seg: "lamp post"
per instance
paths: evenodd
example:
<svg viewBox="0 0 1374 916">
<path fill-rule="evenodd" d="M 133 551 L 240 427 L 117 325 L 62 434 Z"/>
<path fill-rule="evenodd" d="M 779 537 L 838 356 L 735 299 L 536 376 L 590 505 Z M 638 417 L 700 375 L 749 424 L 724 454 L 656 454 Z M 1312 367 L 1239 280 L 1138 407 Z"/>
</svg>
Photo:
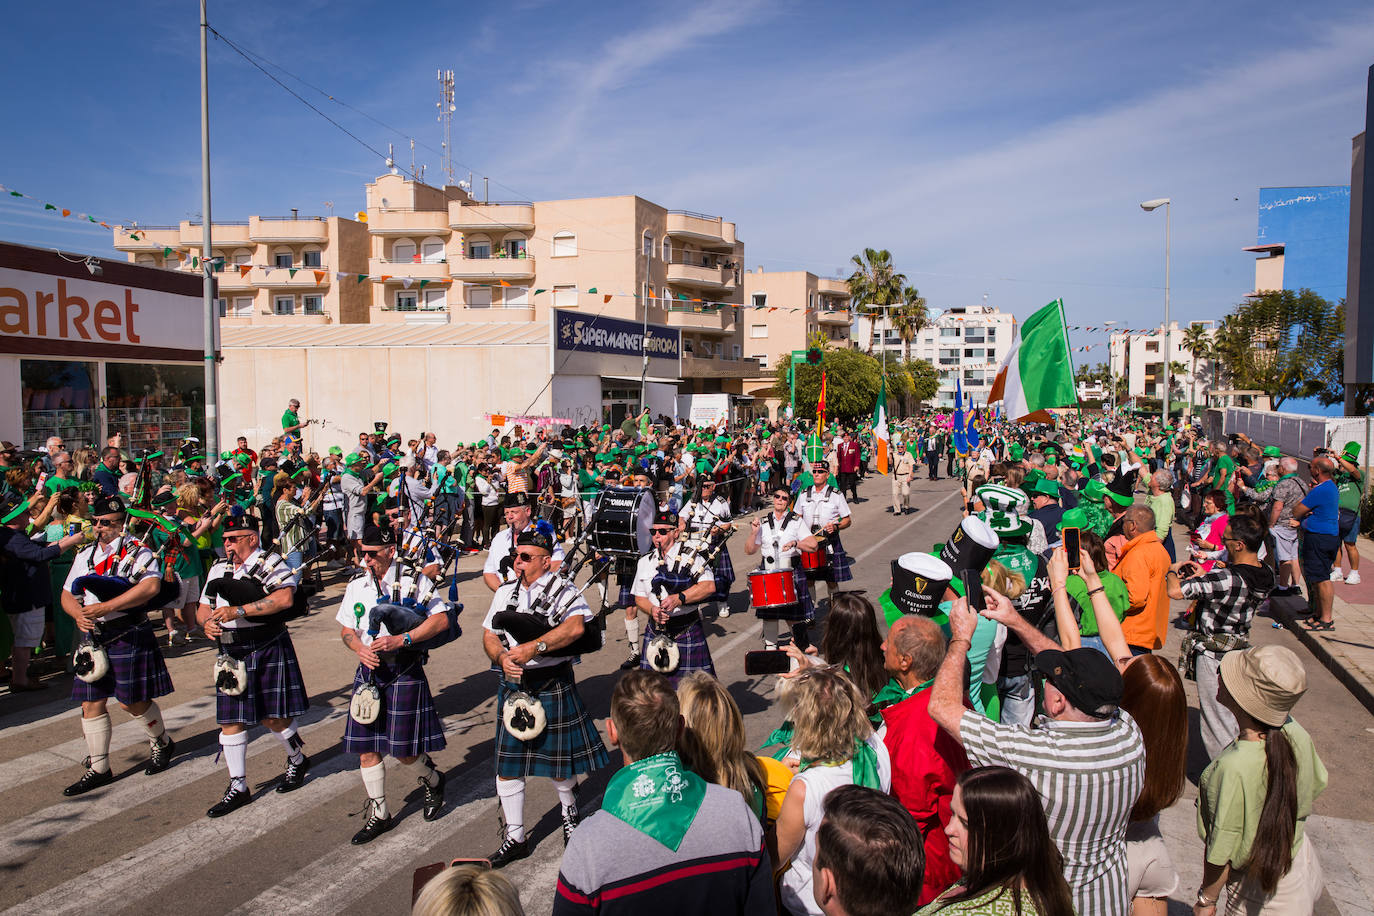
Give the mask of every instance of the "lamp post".
<svg viewBox="0 0 1374 916">
<path fill-rule="evenodd" d="M 1140 203 L 1141 208 L 1147 212 L 1151 212 L 1161 206 L 1165 206 L 1166 214 L 1165 247 L 1165 296 L 1163 366 L 1164 389 L 1162 401 L 1162 427 L 1169 425 L 1169 414 L 1171 386 L 1170 365 L 1171 361 L 1170 306 L 1170 256 L 1171 234 L 1171 198 L 1159 198 Z"/>
<path fill-rule="evenodd" d="M 1110 328 L 1119 322 L 1115 320 L 1103 321 L 1103 326 L 1107 330 L 1108 336 L 1108 365 L 1109 383 L 1108 396 L 1107 401 L 1114 409 L 1116 405 L 1114 366 L 1114 349 L 1112 345 L 1112 340 L 1113 332 Z"/>
</svg>

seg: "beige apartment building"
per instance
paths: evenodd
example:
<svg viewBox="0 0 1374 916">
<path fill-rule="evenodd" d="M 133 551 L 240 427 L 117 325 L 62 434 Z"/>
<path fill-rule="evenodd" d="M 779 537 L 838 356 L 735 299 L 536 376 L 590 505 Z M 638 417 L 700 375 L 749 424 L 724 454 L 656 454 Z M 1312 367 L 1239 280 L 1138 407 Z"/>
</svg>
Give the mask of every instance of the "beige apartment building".
<svg viewBox="0 0 1374 916">
<path fill-rule="evenodd" d="M 256 216 L 244 221 L 215 222 L 210 238 L 218 283 L 222 329 L 263 325 L 278 327 L 368 323 L 372 291 L 355 279 L 339 279 L 337 272 L 366 269 L 369 238 L 367 228 L 360 222 L 337 216 L 302 216 L 295 212 L 290 216 Z M 178 226 L 140 227 L 135 230 L 114 229 L 114 247 L 135 264 L 199 273 L 196 263 L 201 255 L 201 226 L 185 220 Z"/>
<path fill-rule="evenodd" d="M 613 422 L 646 403 L 655 414 L 688 415 L 691 395 L 715 395 L 747 410 L 743 384 L 758 365 L 742 355 L 743 247 L 733 223 L 716 216 L 666 208 L 633 195 L 534 202 L 476 201 L 461 187 L 434 188 L 392 172 L 366 185 L 365 219 L 251 219 L 244 225 L 217 223 L 212 234 L 218 259 L 225 371 L 277 371 L 306 351 L 315 363 L 347 350 L 356 362 L 360 347 L 407 348 L 403 354 L 376 355 L 368 365 L 416 365 L 413 348 L 443 340 L 453 355 L 473 359 L 492 377 L 523 382 L 478 395 L 479 404 L 433 404 L 412 424 L 392 413 L 394 423 L 470 437 L 490 430 L 481 412 L 557 416 Z M 638 356 L 630 368 L 622 353 L 606 355 L 604 376 L 580 352 L 570 364 L 551 339 L 555 311 L 586 314 L 586 323 L 620 321 L 667 329 L 681 345 L 671 362 L 656 357 L 644 381 Z M 139 240 L 116 230 L 114 246 L 136 261 L 192 272 L 190 257 L 177 257 L 175 249 L 199 244 L 199 226 L 186 223 L 177 228 L 139 230 Z M 292 379 L 295 391 L 310 385 L 310 375 L 326 375 L 345 388 L 345 397 L 333 392 L 328 402 L 348 405 L 349 372 L 320 369 Z M 356 335 L 326 325 L 359 324 L 389 325 L 397 334 Z M 531 377 L 544 390 L 531 402 L 515 395 Z M 255 429 L 250 416 L 233 417 L 229 409 L 224 423 Z M 348 419 L 358 429 L 370 427 L 372 416 Z M 529 348 L 542 346 L 545 356 L 531 362 Z M 308 392 L 300 392 L 304 414 L 310 415 Z M 300 335 L 300 324 L 322 326 Z M 259 378 L 257 389 L 275 387 Z"/>
<path fill-rule="evenodd" d="M 744 274 L 744 309 L 741 313 L 744 356 L 758 366 L 756 374 L 745 382 L 746 393 L 755 398 L 755 408 L 765 408 L 771 418 L 784 401 L 773 393 L 774 374 L 780 361 L 788 359 L 793 351 L 802 350 L 815 335 L 821 335 L 831 347 L 849 348 L 853 321 L 848 284 L 843 280 L 821 277 L 806 271 L 765 272 L 761 267 Z"/>
</svg>

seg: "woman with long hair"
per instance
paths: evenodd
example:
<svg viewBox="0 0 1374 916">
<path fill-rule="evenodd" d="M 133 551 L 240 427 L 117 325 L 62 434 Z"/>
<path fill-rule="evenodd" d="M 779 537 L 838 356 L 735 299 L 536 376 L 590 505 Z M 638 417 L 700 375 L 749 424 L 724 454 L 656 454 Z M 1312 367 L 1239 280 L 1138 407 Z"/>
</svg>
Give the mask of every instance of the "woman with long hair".
<svg viewBox="0 0 1374 916">
<path fill-rule="evenodd" d="M 677 692 L 685 725 L 680 752 L 687 766 L 708 781 L 738 791 L 762 823 L 766 818 L 767 779 L 758 758 L 747 750 L 744 723 L 738 705 L 722 684 L 704 671 L 693 671 L 679 682 Z"/>
<path fill-rule="evenodd" d="M 918 916 L 940 913 L 997 916 L 1074 916 L 1069 888 L 1063 877 L 1063 859 L 1050 836 L 1046 818 L 1037 791 L 1025 776 L 1005 767 L 991 766 L 966 770 L 959 778 L 952 800 L 953 815 L 945 829 L 953 859 L 964 871 L 961 880 L 929 905 L 919 911 Z"/>
<path fill-rule="evenodd" d="M 1205 847 L 1202 884 L 1194 907 L 1195 916 L 1213 916 L 1223 888 L 1228 898 L 1226 912 L 1258 916 L 1299 916 L 1311 913 L 1324 884 L 1322 870 L 1304 834 L 1305 821 L 1327 783 L 1327 772 L 1308 733 L 1289 714 L 1307 688 L 1305 668 L 1297 655 L 1284 646 L 1270 645 L 1225 653 L 1221 660 L 1218 699 L 1235 715 L 1241 734 L 1205 769 L 1199 782 L 1198 825 Z"/>
</svg>

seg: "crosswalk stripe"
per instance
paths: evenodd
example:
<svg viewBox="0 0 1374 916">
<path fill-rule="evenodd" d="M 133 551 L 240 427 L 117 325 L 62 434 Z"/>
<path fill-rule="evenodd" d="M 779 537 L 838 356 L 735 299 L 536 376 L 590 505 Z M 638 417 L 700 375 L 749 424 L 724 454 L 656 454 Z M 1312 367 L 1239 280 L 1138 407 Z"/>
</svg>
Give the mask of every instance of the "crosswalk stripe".
<svg viewBox="0 0 1374 916">
<path fill-rule="evenodd" d="M 9 737 L 56 724 L 73 715 L 76 705 L 68 690 L 61 693 L 63 698 L 54 700 L 0 717 L 0 732 Z"/>
<path fill-rule="evenodd" d="M 52 770 L 63 769 L 83 760 L 89 754 L 85 738 L 78 737 L 49 748 L 0 764 L 0 793 L 48 775 Z M 215 713 L 215 696 L 198 698 L 163 711 L 164 726 L 175 736 L 176 731 Z M 148 740 L 146 733 L 138 722 L 128 719 L 126 713 L 112 709 L 111 717 L 127 717 L 125 721 L 113 727 L 109 752 L 113 753 Z M 80 714 L 75 707 L 69 706 L 67 715 L 62 717 L 79 733 Z"/>
</svg>

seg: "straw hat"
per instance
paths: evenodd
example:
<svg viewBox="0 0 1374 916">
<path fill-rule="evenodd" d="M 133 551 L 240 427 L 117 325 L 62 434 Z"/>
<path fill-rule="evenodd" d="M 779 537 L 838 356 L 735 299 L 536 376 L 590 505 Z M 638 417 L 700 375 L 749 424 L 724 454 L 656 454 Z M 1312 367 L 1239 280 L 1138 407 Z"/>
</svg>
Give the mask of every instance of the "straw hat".
<svg viewBox="0 0 1374 916">
<path fill-rule="evenodd" d="M 1258 721 L 1273 727 L 1281 727 L 1287 720 L 1290 712 L 1307 689 L 1307 676 L 1302 662 L 1292 650 L 1279 645 L 1268 645 L 1226 653 L 1222 658 L 1220 666 L 1221 679 L 1238 706 Z"/>
</svg>

